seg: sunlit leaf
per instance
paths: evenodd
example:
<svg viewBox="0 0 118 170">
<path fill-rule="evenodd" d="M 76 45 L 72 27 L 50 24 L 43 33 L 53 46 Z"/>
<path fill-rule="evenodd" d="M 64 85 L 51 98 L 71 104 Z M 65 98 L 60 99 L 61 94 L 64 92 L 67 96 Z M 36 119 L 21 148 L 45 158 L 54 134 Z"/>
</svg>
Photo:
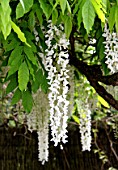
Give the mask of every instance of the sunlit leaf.
<svg viewBox="0 0 118 170">
<path fill-rule="evenodd" d="M 72 115 L 72 117 L 76 123 L 80 124 L 80 120 L 76 115 Z"/>
<path fill-rule="evenodd" d="M 9 4 L 9 0 L 4 0 L 0 1 L 1 6 L 0 4 L 0 29 L 2 32 L 5 39 L 6 39 L 9 34 L 10 34 L 11 30 L 11 15 L 10 17 L 11 13 L 11 9 Z"/>
<path fill-rule="evenodd" d="M 98 100 L 104 107 L 109 108 L 110 108 L 109 104 L 100 96 L 98 94 Z"/>
<path fill-rule="evenodd" d="M 67 0 L 67 8 L 69 12 L 70 14 L 71 12 L 71 8 Z"/>
<path fill-rule="evenodd" d="M 24 34 L 16 24 L 12 21 L 11 20 L 11 24 L 14 31 L 15 32 L 17 33 L 19 39 L 23 42 L 28 46 L 30 47 L 30 46 L 27 42 Z"/>
<path fill-rule="evenodd" d="M 105 22 L 105 14 L 106 12 L 103 5 L 97 0 L 91 0 L 92 3 L 94 8 L 95 8 L 95 10 L 98 16 L 104 24 Z"/>
</svg>

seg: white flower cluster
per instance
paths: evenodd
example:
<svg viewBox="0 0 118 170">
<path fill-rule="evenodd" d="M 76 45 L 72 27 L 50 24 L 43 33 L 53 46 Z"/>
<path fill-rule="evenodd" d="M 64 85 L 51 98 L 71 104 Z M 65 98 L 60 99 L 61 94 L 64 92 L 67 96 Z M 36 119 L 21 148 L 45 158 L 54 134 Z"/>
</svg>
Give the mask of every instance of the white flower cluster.
<svg viewBox="0 0 118 170">
<path fill-rule="evenodd" d="M 49 127 L 48 129 L 49 117 L 48 112 L 49 108 L 48 99 L 48 94 L 45 94 L 39 89 L 37 93 L 34 96 L 34 104 L 33 109 L 31 113 L 27 115 L 27 120 L 28 130 L 32 131 L 36 130 L 38 135 L 38 149 L 39 153 L 38 155 L 39 161 L 43 162 L 41 163 L 44 164 L 46 160 L 47 162 L 48 160 L 49 153 L 48 148 L 49 148 L 48 143 L 48 135 Z"/>
<path fill-rule="evenodd" d="M 89 109 L 89 105 L 87 104 L 84 105 L 84 107 L 81 101 L 78 101 L 76 102 L 78 106 L 78 110 L 80 122 L 79 128 L 80 130 L 81 137 L 82 151 L 88 150 L 89 152 L 91 149 L 91 139 L 92 141 L 91 134 L 91 110 Z"/>
<path fill-rule="evenodd" d="M 105 45 L 105 51 L 106 59 L 105 63 L 107 64 L 109 69 L 110 69 L 111 73 L 114 73 L 118 71 L 118 37 L 117 33 L 113 32 L 114 33 L 110 33 L 109 28 L 108 30 L 107 25 L 106 23 L 103 35 L 104 38 L 105 36 L 106 40 L 104 43 Z"/>
<path fill-rule="evenodd" d="M 91 92 L 90 94 L 91 88 L 88 81 L 84 78 L 83 77 L 83 81 L 78 83 L 78 82 L 77 80 L 76 89 L 76 98 L 75 102 L 76 102 L 77 109 L 79 116 L 80 123 L 79 126 L 81 138 L 82 150 L 83 151 L 87 150 L 90 151 L 91 149 L 91 143 L 92 139 L 91 134 L 91 114 L 93 109 L 94 111 L 94 109 L 90 102 L 91 96 Z M 94 103 L 94 98 L 93 101 Z M 83 92 L 84 90 L 84 94 Z"/>
<path fill-rule="evenodd" d="M 63 32 L 63 27 L 61 24 L 58 28 L 55 26 L 50 22 L 49 21 L 48 30 L 45 34 L 47 49 L 45 51 L 46 55 L 44 57 L 42 54 L 42 60 L 46 70 L 48 71 L 49 89 L 50 91 L 48 96 L 49 100 L 50 107 L 49 111 L 50 115 L 50 122 L 52 138 L 51 141 L 54 141 L 54 146 L 57 146 L 59 142 L 67 143 L 66 137 L 67 138 L 66 132 L 67 134 L 67 127 L 68 111 L 69 101 L 67 100 L 68 86 L 69 83 L 68 80 L 69 79 L 67 66 L 69 62 L 68 56 L 69 57 L 67 49 L 69 44 L 69 43 L 66 39 L 65 35 Z"/>
</svg>

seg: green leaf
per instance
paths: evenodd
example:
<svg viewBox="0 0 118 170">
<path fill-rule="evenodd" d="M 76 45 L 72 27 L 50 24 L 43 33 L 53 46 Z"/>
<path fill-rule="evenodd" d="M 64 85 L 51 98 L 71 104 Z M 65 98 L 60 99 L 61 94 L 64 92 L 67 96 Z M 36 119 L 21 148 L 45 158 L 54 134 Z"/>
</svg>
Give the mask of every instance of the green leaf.
<svg viewBox="0 0 118 170">
<path fill-rule="evenodd" d="M 10 70 L 9 70 L 7 78 L 13 74 L 17 71 L 18 71 L 19 68 L 22 62 L 22 60 L 20 60 L 14 65 L 10 65 Z"/>
<path fill-rule="evenodd" d="M 15 104 L 21 99 L 22 95 L 21 90 L 20 92 L 19 88 L 17 88 L 12 98 L 11 105 L 14 105 Z"/>
<path fill-rule="evenodd" d="M 78 28 L 79 30 L 81 25 L 82 19 L 82 9 L 86 1 L 87 0 L 81 0 L 76 4 L 78 5 L 75 5 L 74 13 L 75 11 L 75 14 L 78 10 L 77 18 L 78 24 Z"/>
<path fill-rule="evenodd" d="M 48 86 L 48 81 L 46 76 L 47 75 L 43 74 L 41 85 L 41 88 L 44 93 L 47 93 L 49 85 Z"/>
<path fill-rule="evenodd" d="M 109 104 L 100 96 L 98 94 L 98 100 L 104 107 L 109 108 L 110 108 Z"/>
<path fill-rule="evenodd" d="M 80 9 L 77 16 L 78 26 L 78 28 L 79 30 L 82 22 L 82 9 Z"/>
<path fill-rule="evenodd" d="M 20 65 L 20 67 L 18 71 L 18 78 L 19 88 L 21 91 L 26 90 L 27 85 L 29 80 L 29 70 L 25 61 Z"/>
<path fill-rule="evenodd" d="M 25 6 L 23 0 L 20 0 L 20 2 L 22 6 L 22 7 L 25 11 Z"/>
<path fill-rule="evenodd" d="M 16 46 L 16 48 L 12 51 L 8 61 L 8 65 L 13 65 L 17 64 L 20 59 L 21 59 L 22 55 L 21 55 L 23 48 L 22 46 Z"/>
<path fill-rule="evenodd" d="M 25 13 L 29 12 L 29 11 L 31 8 L 33 4 L 33 0 L 22 0 L 22 4 L 21 1 L 18 3 L 16 10 L 16 19 L 20 18 L 20 17 L 24 16 Z"/>
<path fill-rule="evenodd" d="M 110 9 L 109 18 L 108 19 L 109 23 L 108 21 L 109 25 L 109 28 L 111 32 L 115 23 L 115 16 L 114 18 L 115 14 L 115 6 L 112 6 Z"/>
<path fill-rule="evenodd" d="M 25 90 L 22 94 L 22 103 L 25 111 L 29 113 L 29 111 L 30 113 L 33 105 L 33 99 L 31 93 L 27 90 L 26 92 Z"/>
<path fill-rule="evenodd" d="M 30 73 L 32 75 L 34 82 L 35 80 L 35 78 L 34 71 L 32 63 L 30 63 L 30 62 L 27 58 L 27 62 Z"/>
<path fill-rule="evenodd" d="M 0 7 L 0 30 L 2 31 L 5 41 L 7 37 L 10 33 L 11 31 L 11 21 L 10 23 L 11 19 L 10 15 L 11 13 L 11 9 L 9 4 L 9 0 L 2 0 L 0 3 L 1 4 Z"/>
<path fill-rule="evenodd" d="M 43 80 L 43 73 L 41 69 L 39 69 L 35 74 L 35 79 L 32 84 L 32 89 L 35 94 L 36 92 L 39 88 L 43 82 L 42 78 Z"/>
<path fill-rule="evenodd" d="M 38 0 L 40 4 L 40 6 L 42 9 L 47 19 L 48 20 L 52 12 L 52 9 L 51 5 L 47 4 L 48 3 L 44 0 Z"/>
<path fill-rule="evenodd" d="M 82 2 L 85 0 L 79 0 L 75 5 L 75 7 L 73 11 L 73 14 L 76 14 L 78 12 L 79 8 L 80 6 L 81 7 L 80 10 L 81 10 L 83 5 L 81 6 L 79 5 L 83 3 Z"/>
<path fill-rule="evenodd" d="M 15 32 L 17 33 L 19 39 L 23 42 L 28 46 L 31 47 L 27 42 L 24 34 L 20 29 L 15 23 L 11 21 L 11 24 L 14 31 Z"/>
<path fill-rule="evenodd" d="M 52 23 L 55 24 L 56 24 L 58 17 L 58 12 L 55 8 L 52 13 Z"/>
<path fill-rule="evenodd" d="M 84 26 L 87 32 L 88 34 L 92 28 L 92 27 L 94 23 L 95 15 L 95 11 L 90 1 L 91 0 L 87 0 L 84 5 L 82 9 L 82 14 Z"/>
<path fill-rule="evenodd" d="M 67 39 L 68 39 L 72 30 L 72 21 L 70 17 L 66 17 L 65 23 L 64 24 L 65 28 L 65 32 Z"/>
<path fill-rule="evenodd" d="M 4 46 L 5 50 L 5 52 L 11 51 L 12 50 L 16 48 L 16 43 L 18 47 L 20 44 L 20 42 L 15 38 L 13 38 L 12 41 L 11 41 Z"/>
<path fill-rule="evenodd" d="M 38 65 L 36 57 L 35 57 L 33 52 L 32 49 L 27 46 L 24 46 L 24 51 L 27 57 L 32 63 L 38 67 Z"/>
<path fill-rule="evenodd" d="M 67 0 L 59 0 L 60 6 L 61 6 L 62 14 L 64 15 L 65 10 L 66 8 Z"/>
<path fill-rule="evenodd" d="M 40 4 L 35 4 L 36 8 L 35 6 L 34 10 L 36 13 L 36 15 L 39 21 L 40 25 L 42 25 L 43 21 L 43 12 L 39 5 Z"/>
<path fill-rule="evenodd" d="M 103 42 L 104 42 L 104 39 L 101 35 L 100 38 L 98 40 L 97 47 L 97 51 L 99 55 L 100 60 L 102 61 L 105 57 L 104 50 L 105 50 Z"/>
<path fill-rule="evenodd" d="M 35 23 L 35 16 L 33 11 L 31 11 L 29 15 L 28 23 L 29 29 L 30 27 L 31 33 L 34 29 Z"/>
<path fill-rule="evenodd" d="M 71 14 L 71 8 L 67 0 L 67 8 L 70 14 Z"/>
<path fill-rule="evenodd" d="M 36 92 L 39 88 L 40 86 L 44 93 L 48 92 L 47 91 L 49 86 L 48 87 L 48 83 L 45 73 L 44 75 L 42 69 L 39 69 L 35 74 L 35 81 L 33 81 L 32 85 L 32 89 L 35 94 Z"/>
<path fill-rule="evenodd" d="M 10 65 L 10 69 L 8 73 L 8 77 L 16 72 L 19 68 L 23 59 L 23 56 L 21 55 L 23 47 L 21 46 L 17 46 L 12 52 L 10 56 L 8 62 L 9 67 Z"/>
<path fill-rule="evenodd" d="M 72 117 L 76 123 L 80 124 L 80 120 L 76 115 L 72 115 Z"/>
<path fill-rule="evenodd" d="M 91 0 L 92 3 L 94 8 L 95 8 L 95 10 L 98 16 L 101 20 L 104 24 L 105 22 L 105 14 L 106 12 L 103 4 L 100 3 L 103 1 L 99 0 Z"/>
<path fill-rule="evenodd" d="M 116 31 L 118 34 L 118 4 L 115 8 L 115 25 Z"/>
<path fill-rule="evenodd" d="M 14 78 L 10 80 L 10 82 L 7 87 L 6 91 L 6 95 L 7 94 L 11 92 L 16 88 L 18 84 L 15 76 Z"/>
</svg>

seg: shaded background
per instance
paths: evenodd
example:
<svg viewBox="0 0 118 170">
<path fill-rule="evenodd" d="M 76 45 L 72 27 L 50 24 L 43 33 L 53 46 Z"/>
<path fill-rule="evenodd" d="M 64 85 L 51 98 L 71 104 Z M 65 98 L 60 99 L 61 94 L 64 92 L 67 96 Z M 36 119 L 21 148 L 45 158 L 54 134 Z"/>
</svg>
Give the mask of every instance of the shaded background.
<svg viewBox="0 0 118 170">
<path fill-rule="evenodd" d="M 49 162 L 46 162 L 45 165 L 40 165 L 42 164 L 38 161 L 37 138 L 37 133 L 35 132 L 31 133 L 27 131 L 24 127 L 22 128 L 17 128 L 13 129 L 6 127 L 0 127 L 0 170 L 106 170 L 110 167 L 113 166 L 114 168 L 118 169 L 118 162 L 115 157 L 112 151 L 111 150 L 109 141 L 104 129 L 99 129 L 98 137 L 97 142 L 102 149 L 104 150 L 108 157 L 110 162 L 109 162 L 104 165 L 103 165 L 101 160 L 99 158 L 98 154 L 94 154 L 94 152 L 93 151 L 89 152 L 88 151 L 84 152 L 81 151 L 81 147 L 79 130 L 78 126 L 70 125 L 69 124 L 68 133 L 68 143 L 65 144 L 63 150 L 60 149 L 60 147 L 55 147 L 54 148 L 53 143 L 50 142 L 50 147 Z M 111 131 L 110 136 L 110 138 L 114 141 L 113 146 L 116 152 L 118 151 L 118 140 L 115 139 L 112 132 Z M 94 147 L 95 149 L 94 143 L 92 146 L 92 151 Z"/>
</svg>

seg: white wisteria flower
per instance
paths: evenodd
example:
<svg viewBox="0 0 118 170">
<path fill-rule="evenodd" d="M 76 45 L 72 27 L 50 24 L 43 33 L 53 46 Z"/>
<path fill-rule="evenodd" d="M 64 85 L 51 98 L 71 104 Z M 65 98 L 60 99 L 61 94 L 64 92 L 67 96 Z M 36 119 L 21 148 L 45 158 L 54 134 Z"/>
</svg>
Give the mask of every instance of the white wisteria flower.
<svg viewBox="0 0 118 170">
<path fill-rule="evenodd" d="M 78 109 L 79 116 L 80 122 L 79 128 L 80 130 L 81 137 L 82 151 L 86 151 L 86 150 L 90 151 L 91 149 L 91 142 L 92 138 L 91 135 L 91 110 L 89 109 L 89 105 L 87 103 L 82 103 L 82 101 L 78 100 L 76 102 Z M 82 105 L 84 104 L 84 106 Z"/>
<path fill-rule="evenodd" d="M 34 96 L 34 105 L 31 113 L 27 115 L 27 120 L 28 130 L 32 131 L 31 132 L 35 130 L 36 132 L 37 130 L 38 140 L 38 152 L 39 150 L 38 157 L 39 161 L 41 161 L 43 165 L 46 161 L 48 161 L 49 152 L 48 150 L 49 146 L 48 135 L 49 127 L 48 129 L 49 123 L 49 116 L 48 112 L 49 108 L 48 98 L 48 94 L 45 94 L 39 89 L 37 93 Z"/>
<path fill-rule="evenodd" d="M 46 55 L 42 57 L 42 61 L 48 73 L 48 77 L 47 78 L 49 81 L 49 85 L 50 85 L 49 89 L 50 91 L 48 96 L 50 107 L 49 111 L 50 115 L 50 122 L 52 138 L 51 141 L 53 141 L 55 146 L 56 146 L 61 142 L 65 143 L 67 142 L 66 138 L 67 138 L 66 132 L 67 133 L 66 127 L 67 128 L 68 111 L 69 101 L 67 100 L 68 90 L 69 78 L 67 66 L 69 62 L 69 55 L 67 49 L 68 49 L 69 41 L 66 40 L 66 38 L 65 34 L 63 34 L 62 30 L 64 29 L 62 25 L 60 25 L 57 27 L 52 24 L 50 20 L 49 22 L 48 29 L 45 33 L 45 37 L 46 41 L 45 42 L 47 46 L 47 48 L 45 51 Z M 55 43 L 51 43 L 55 38 Z"/>
<path fill-rule="evenodd" d="M 105 62 L 110 70 L 112 74 L 113 73 L 114 73 L 118 71 L 118 37 L 117 33 L 113 32 L 114 33 L 110 33 L 109 29 L 107 28 L 107 24 L 105 24 L 105 28 L 104 30 L 103 37 L 105 37 L 106 41 L 104 42 L 105 46 L 105 52 L 104 52 L 106 56 L 105 55 L 106 60 Z"/>
</svg>

